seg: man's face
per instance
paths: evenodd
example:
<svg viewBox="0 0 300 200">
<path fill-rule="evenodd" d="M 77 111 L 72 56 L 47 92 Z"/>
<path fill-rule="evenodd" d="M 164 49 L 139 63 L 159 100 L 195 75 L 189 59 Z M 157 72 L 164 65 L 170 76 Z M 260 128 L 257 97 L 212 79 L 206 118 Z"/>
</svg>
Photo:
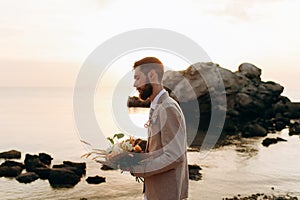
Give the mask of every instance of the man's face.
<svg viewBox="0 0 300 200">
<path fill-rule="evenodd" d="M 141 72 L 139 67 L 138 66 L 135 70 L 134 77 L 135 81 L 134 82 L 134 87 L 138 90 L 139 94 L 139 98 L 142 100 L 146 100 L 152 95 L 153 89 L 153 88 L 150 82 L 149 81 L 148 77 L 142 72 Z"/>
</svg>

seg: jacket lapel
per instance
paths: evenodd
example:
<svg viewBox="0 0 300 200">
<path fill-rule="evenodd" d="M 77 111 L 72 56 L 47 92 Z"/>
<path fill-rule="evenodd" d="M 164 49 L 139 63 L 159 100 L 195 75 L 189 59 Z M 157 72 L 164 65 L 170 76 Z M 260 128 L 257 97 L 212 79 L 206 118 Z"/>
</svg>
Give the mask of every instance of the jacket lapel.
<svg viewBox="0 0 300 200">
<path fill-rule="evenodd" d="M 145 152 L 148 152 L 149 144 L 150 141 L 149 141 L 151 137 L 151 123 L 157 119 L 157 115 L 158 115 L 157 109 L 159 109 L 160 104 L 166 99 L 170 96 L 169 95 L 168 92 L 165 92 L 165 93 L 161 95 L 161 96 L 158 100 L 156 107 L 152 112 L 149 119 L 150 121 L 150 126 L 148 128 L 148 138 L 146 147 Z"/>
</svg>

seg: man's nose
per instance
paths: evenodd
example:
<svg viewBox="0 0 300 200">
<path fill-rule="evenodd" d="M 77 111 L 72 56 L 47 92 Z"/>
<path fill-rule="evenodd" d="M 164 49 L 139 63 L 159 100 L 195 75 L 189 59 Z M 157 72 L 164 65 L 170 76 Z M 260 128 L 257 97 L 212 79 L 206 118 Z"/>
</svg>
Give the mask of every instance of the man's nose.
<svg viewBox="0 0 300 200">
<path fill-rule="evenodd" d="M 137 88 L 137 81 L 134 81 L 133 87 Z"/>
</svg>

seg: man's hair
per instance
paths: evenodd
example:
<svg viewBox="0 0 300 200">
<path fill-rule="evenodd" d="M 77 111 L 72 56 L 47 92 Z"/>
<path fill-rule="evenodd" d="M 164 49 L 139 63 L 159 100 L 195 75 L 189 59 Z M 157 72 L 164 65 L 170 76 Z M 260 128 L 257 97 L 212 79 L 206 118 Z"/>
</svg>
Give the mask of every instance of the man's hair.
<svg viewBox="0 0 300 200">
<path fill-rule="evenodd" d="M 137 67 L 140 67 L 141 72 L 142 72 L 146 75 L 153 69 L 154 69 L 158 76 L 159 81 L 160 81 L 161 83 L 164 72 L 164 67 L 161 61 L 158 59 L 154 57 L 146 57 L 140 60 L 135 62 L 133 68 L 134 71 Z"/>
</svg>

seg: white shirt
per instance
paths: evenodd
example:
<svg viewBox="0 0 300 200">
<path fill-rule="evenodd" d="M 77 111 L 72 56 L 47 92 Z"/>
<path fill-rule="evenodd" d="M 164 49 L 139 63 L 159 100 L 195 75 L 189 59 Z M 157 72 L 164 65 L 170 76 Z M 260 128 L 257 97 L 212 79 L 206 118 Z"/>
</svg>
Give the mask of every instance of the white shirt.
<svg viewBox="0 0 300 200">
<path fill-rule="evenodd" d="M 151 109 L 155 109 L 157 105 L 159 98 L 167 91 L 164 89 L 162 89 L 156 96 L 152 102 L 151 101 L 150 107 Z"/>
</svg>

